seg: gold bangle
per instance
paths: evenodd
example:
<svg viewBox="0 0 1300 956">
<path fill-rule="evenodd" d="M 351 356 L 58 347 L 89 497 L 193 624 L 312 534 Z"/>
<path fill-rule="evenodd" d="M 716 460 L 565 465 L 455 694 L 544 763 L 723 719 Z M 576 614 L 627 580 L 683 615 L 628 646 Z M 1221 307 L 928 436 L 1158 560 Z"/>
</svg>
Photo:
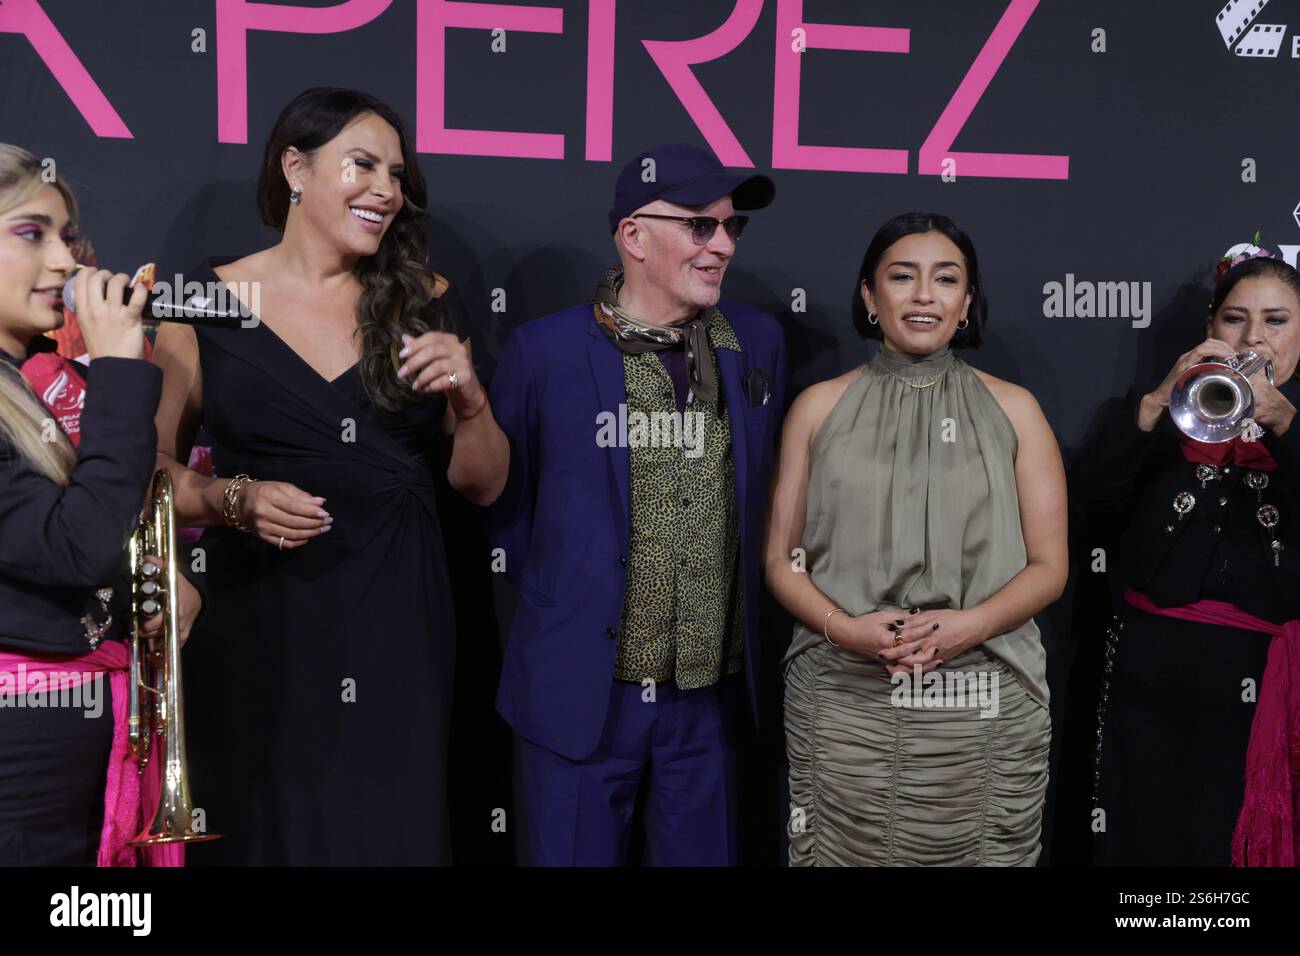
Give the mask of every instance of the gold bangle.
<svg viewBox="0 0 1300 956">
<path fill-rule="evenodd" d="M 239 493 L 245 485 L 257 481 L 246 474 L 241 474 L 234 477 L 227 485 L 223 492 L 223 506 L 222 511 L 225 524 L 244 532 L 248 532 L 252 529 L 242 523 L 237 508 L 237 501 Z"/>
<path fill-rule="evenodd" d="M 823 637 L 834 647 L 838 648 L 841 646 L 829 638 L 828 629 L 829 620 L 836 612 L 848 614 L 849 613 L 842 608 L 835 606 L 825 616 L 823 627 Z"/>
</svg>

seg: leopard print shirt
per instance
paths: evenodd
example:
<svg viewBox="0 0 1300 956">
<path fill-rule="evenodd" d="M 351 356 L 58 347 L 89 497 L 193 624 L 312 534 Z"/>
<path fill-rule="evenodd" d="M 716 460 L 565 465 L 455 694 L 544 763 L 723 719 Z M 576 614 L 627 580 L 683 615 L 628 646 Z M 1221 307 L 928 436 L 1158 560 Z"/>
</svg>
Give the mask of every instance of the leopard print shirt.
<svg viewBox="0 0 1300 956">
<path fill-rule="evenodd" d="M 617 647 L 615 678 L 632 682 L 673 680 L 681 690 L 705 687 L 741 670 L 743 658 L 743 604 L 738 562 L 739 523 L 736 505 L 730 428 L 726 404 L 721 395 L 713 408 L 692 393 L 684 417 L 677 414 L 673 381 L 656 353 L 624 354 L 630 464 L 630 546 L 624 607 Z M 741 349 L 733 330 L 716 308 L 705 325 L 716 377 L 716 348 Z"/>
</svg>

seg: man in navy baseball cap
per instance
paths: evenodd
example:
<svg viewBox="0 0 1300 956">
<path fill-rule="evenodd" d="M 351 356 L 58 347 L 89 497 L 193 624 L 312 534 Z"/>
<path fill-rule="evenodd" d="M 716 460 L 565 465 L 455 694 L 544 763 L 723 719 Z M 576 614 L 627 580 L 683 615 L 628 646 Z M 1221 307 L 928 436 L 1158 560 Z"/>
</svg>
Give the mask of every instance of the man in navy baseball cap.
<svg viewBox="0 0 1300 956">
<path fill-rule="evenodd" d="M 742 175 L 728 173 L 713 155 L 688 144 L 665 144 L 644 151 L 624 166 L 616 182 L 614 201 L 609 214 L 611 232 L 617 231 L 619 222 L 657 199 L 689 207 L 706 206 L 725 196 L 731 196 L 734 209 L 747 211 L 762 209 L 771 203 L 775 194 L 774 184 L 769 177 L 760 174 Z"/>
<path fill-rule="evenodd" d="M 492 384 L 492 409 L 511 446 L 510 479 L 490 513 L 493 544 L 503 549 L 518 598 L 496 706 L 519 736 L 530 861 L 536 865 L 624 865 L 628 861 L 632 820 L 644 821 L 644 862 L 663 865 L 727 865 L 736 862 L 737 724 L 757 711 L 760 574 L 764 507 L 784 404 L 784 343 L 777 320 L 751 307 L 721 299 L 721 283 L 749 217 L 736 213 L 770 204 L 775 190 L 767 176 L 731 174 L 710 154 L 688 145 L 665 145 L 641 152 L 619 174 L 609 221 L 620 263 L 604 272 L 589 303 L 520 325 L 506 344 Z"/>
</svg>

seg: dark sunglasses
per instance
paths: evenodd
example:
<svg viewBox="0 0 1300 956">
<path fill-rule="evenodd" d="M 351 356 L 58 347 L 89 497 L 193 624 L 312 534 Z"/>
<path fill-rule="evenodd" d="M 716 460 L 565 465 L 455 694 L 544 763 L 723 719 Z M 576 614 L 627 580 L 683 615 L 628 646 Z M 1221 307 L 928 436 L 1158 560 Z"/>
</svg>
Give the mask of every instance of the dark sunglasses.
<svg viewBox="0 0 1300 956">
<path fill-rule="evenodd" d="M 723 220 L 712 217 L 686 217 L 638 213 L 631 218 L 649 218 L 676 221 L 686 223 L 690 226 L 692 241 L 698 245 L 706 245 L 715 234 L 718 226 L 722 226 L 728 236 L 733 242 L 739 240 L 750 217 L 743 215 L 735 215 Z"/>
</svg>

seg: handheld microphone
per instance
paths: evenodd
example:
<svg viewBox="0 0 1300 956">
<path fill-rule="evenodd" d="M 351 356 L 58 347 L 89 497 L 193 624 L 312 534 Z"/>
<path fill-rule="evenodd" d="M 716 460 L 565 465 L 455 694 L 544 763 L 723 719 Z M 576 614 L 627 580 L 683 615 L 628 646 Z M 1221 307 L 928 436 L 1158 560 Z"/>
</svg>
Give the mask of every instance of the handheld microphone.
<svg viewBox="0 0 1300 956">
<path fill-rule="evenodd" d="M 135 286 L 141 284 L 142 276 L 149 289 L 144 315 L 160 322 L 171 322 L 190 325 L 229 328 L 247 327 L 257 323 L 257 318 L 233 295 L 208 295 L 203 292 L 187 297 L 182 296 L 179 282 L 175 286 L 165 282 L 154 285 L 152 279 L 153 269 L 151 264 L 138 270 L 135 277 L 122 293 L 123 305 L 130 301 Z M 70 278 L 63 288 L 62 295 L 64 307 L 73 314 L 77 313 L 74 279 Z"/>
</svg>

